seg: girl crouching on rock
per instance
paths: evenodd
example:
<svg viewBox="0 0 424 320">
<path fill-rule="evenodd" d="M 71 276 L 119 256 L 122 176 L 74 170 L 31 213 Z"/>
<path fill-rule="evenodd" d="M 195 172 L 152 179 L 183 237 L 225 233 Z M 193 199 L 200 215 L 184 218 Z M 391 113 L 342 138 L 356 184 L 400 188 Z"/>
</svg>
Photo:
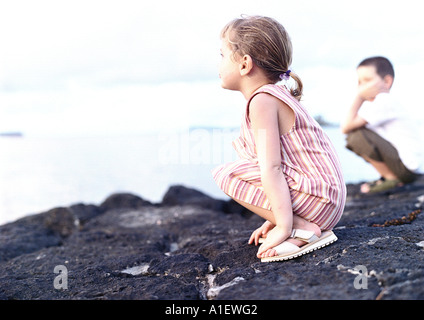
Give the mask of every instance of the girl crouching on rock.
<svg viewBox="0 0 424 320">
<path fill-rule="evenodd" d="M 247 100 L 247 104 L 241 126 L 240 137 L 232 143 L 241 159 L 221 166 L 212 171 L 215 181 L 223 191 L 237 202 L 266 220 L 264 224 L 253 232 L 249 240 L 249 244 L 262 243 L 256 255 L 265 262 L 291 259 L 327 245 L 338 239 L 331 230 L 341 218 L 346 198 L 346 189 L 337 155 L 331 142 L 320 126 L 308 113 L 300 102 L 302 94 L 302 83 L 299 77 L 289 69 L 292 61 L 292 47 L 290 38 L 283 26 L 272 18 L 253 16 L 233 20 L 225 26 L 221 33 L 222 43 L 221 51 L 222 59 L 219 72 L 223 88 L 241 92 Z M 295 88 L 288 88 L 284 85 L 276 85 L 281 80 L 287 81 L 291 78 L 296 84 Z"/>
</svg>

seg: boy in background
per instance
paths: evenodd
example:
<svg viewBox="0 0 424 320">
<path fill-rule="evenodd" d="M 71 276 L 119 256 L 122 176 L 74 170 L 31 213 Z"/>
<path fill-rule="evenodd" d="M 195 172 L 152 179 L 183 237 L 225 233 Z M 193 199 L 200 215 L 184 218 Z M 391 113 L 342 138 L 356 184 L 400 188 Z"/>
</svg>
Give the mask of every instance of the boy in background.
<svg viewBox="0 0 424 320">
<path fill-rule="evenodd" d="M 422 166 L 422 159 L 418 137 L 414 123 L 407 117 L 411 117 L 393 97 L 390 92 L 394 79 L 394 70 L 390 61 L 384 57 L 371 57 L 362 61 L 357 68 L 358 80 L 358 92 L 344 122 L 341 126 L 342 133 L 347 134 L 347 147 L 373 166 L 381 176 L 380 180 L 364 183 L 361 187 L 361 193 L 372 193 L 385 191 L 412 182 L 417 178 Z"/>
</svg>

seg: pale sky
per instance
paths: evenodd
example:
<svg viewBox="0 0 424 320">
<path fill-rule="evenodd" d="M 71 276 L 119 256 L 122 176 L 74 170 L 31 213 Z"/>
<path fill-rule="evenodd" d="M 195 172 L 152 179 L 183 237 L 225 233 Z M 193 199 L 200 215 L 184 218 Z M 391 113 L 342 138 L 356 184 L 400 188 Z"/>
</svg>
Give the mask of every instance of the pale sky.
<svg viewBox="0 0 424 320">
<path fill-rule="evenodd" d="M 372 55 L 385 55 L 393 62 L 397 75 L 395 84 L 399 93 L 413 91 L 406 95 L 409 104 L 416 103 L 414 92 L 419 90 L 424 58 L 422 5 L 418 0 L 392 1 L 337 1 L 235 0 L 197 1 L 191 0 L 171 1 L 87 0 L 79 1 L 14 0 L 0 2 L 0 131 L 19 130 L 32 134 L 72 133 L 78 130 L 83 134 L 127 131 L 131 133 L 162 127 L 172 127 L 176 121 L 186 124 L 234 125 L 238 123 L 237 108 L 229 110 L 229 104 L 243 104 L 242 97 L 219 88 L 218 70 L 221 28 L 230 20 L 244 14 L 268 15 L 280 21 L 286 28 L 291 36 L 294 47 L 293 69 L 301 76 L 305 85 L 305 103 L 309 104 L 313 114 L 321 113 L 336 120 L 347 106 L 356 86 L 355 67 L 362 59 Z"/>
</svg>

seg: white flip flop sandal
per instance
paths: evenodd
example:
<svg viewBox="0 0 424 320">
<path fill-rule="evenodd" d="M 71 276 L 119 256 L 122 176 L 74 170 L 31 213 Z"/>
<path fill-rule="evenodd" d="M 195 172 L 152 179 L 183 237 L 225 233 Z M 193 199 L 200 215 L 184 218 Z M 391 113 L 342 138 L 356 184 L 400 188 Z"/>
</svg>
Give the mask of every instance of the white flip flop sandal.
<svg viewBox="0 0 424 320">
<path fill-rule="evenodd" d="M 263 262 L 269 262 L 287 260 L 292 259 L 321 248 L 330 244 L 338 240 L 337 236 L 331 231 L 326 231 L 322 232 L 321 237 L 317 237 L 313 231 L 309 231 L 297 229 L 293 229 L 292 233 L 290 238 L 298 239 L 302 241 L 306 242 L 306 244 L 300 247 L 297 246 L 292 243 L 285 241 L 279 245 L 273 248 L 276 250 L 277 254 L 276 256 L 263 258 L 260 260 Z"/>
</svg>

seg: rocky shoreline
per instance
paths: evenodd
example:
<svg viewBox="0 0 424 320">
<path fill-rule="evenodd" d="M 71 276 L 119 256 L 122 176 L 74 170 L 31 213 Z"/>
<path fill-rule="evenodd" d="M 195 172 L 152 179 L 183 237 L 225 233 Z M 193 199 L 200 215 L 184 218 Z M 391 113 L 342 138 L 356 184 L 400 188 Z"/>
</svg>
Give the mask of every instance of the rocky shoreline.
<svg viewBox="0 0 424 320">
<path fill-rule="evenodd" d="M 0 227 L 0 299 L 34 300 L 108 300 L 112 299 L 177 300 L 271 300 L 294 299 L 359 299 L 363 300 L 406 299 L 424 299 L 424 215 L 421 211 L 424 205 L 424 178 L 395 191 L 369 196 L 359 195 L 359 185 L 348 185 L 348 199 L 343 217 L 334 231 L 340 240 L 329 246 L 291 261 L 272 263 L 262 263 L 256 257 L 257 247 L 246 244 L 251 232 L 261 224 L 262 220 L 231 201 L 216 200 L 196 190 L 180 186 L 172 186 L 158 205 L 133 194 L 112 194 L 101 205 L 78 204 L 68 207 L 55 208 L 46 212 L 26 217 Z"/>
</svg>

